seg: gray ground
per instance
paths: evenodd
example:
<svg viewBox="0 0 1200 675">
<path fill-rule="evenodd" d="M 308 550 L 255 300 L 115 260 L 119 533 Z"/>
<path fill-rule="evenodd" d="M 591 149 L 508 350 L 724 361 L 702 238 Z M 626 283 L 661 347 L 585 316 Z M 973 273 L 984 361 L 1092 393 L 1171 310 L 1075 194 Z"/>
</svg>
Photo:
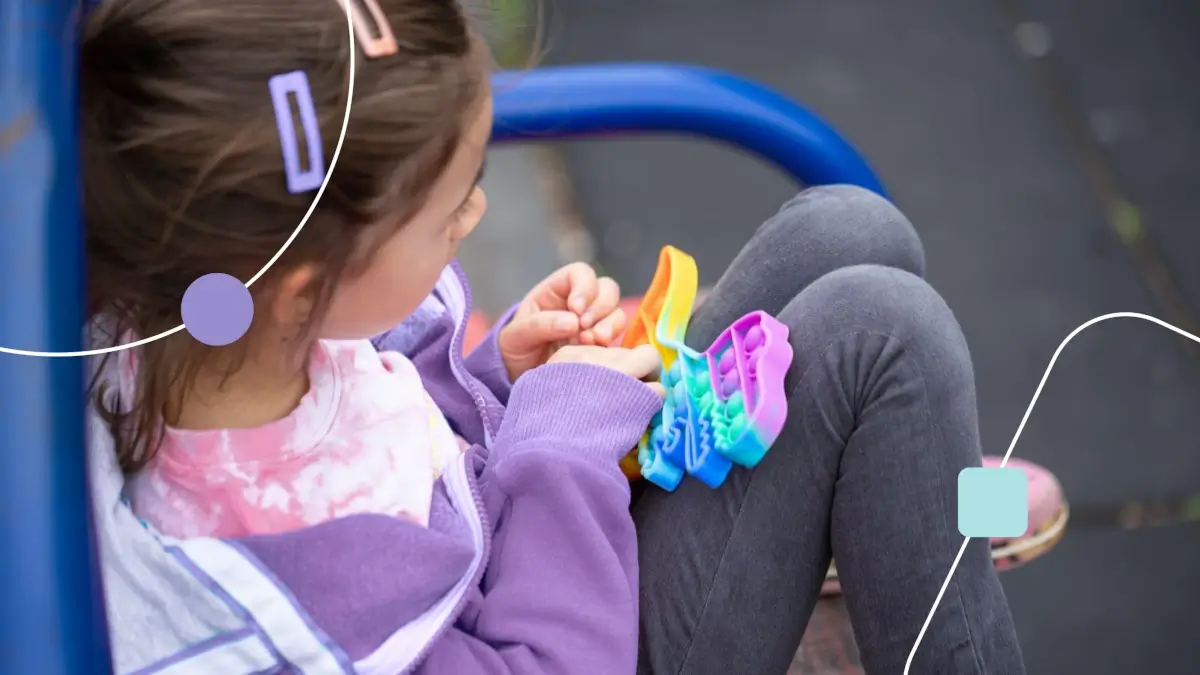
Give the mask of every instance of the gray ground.
<svg viewBox="0 0 1200 675">
<path fill-rule="evenodd" d="M 869 157 L 926 242 L 931 280 L 956 311 L 974 351 L 986 452 L 1003 454 L 1057 345 L 1080 323 L 1105 312 L 1136 310 L 1190 326 L 1192 305 L 1200 303 L 1200 230 L 1193 221 L 1200 206 L 1200 8 L 1194 0 L 687 0 L 556 0 L 550 4 L 550 61 L 561 63 L 627 60 L 683 61 L 720 67 L 762 81 L 804 102 L 839 127 Z M 1073 503 L 1081 505 L 1200 491 L 1200 371 L 1193 351 L 1160 327 L 1134 320 L 1116 320 L 1087 330 L 1065 348 L 1014 452 L 1054 469 Z M 1048 558 L 1005 576 L 1031 674 L 1194 674 L 1200 661 L 1197 608 L 1200 599 L 1200 526 L 1184 525 L 1131 531 L 1077 526 Z M 772 171 L 727 150 L 683 141 L 602 142 L 564 148 L 584 222 L 596 241 L 596 258 L 632 292 L 648 283 L 660 245 L 674 242 L 697 257 L 704 283 L 713 282 L 754 227 L 795 189 Z M 492 240 L 473 242 L 464 256 L 476 272 L 508 281 L 489 285 L 491 306 L 500 307 L 566 255 L 549 243 L 548 224 L 561 214 L 529 197 L 548 193 L 529 170 L 524 184 L 496 163 L 492 178 Z M 506 150 L 509 168 L 532 168 L 530 153 Z M 1117 235 L 1120 228 L 1145 235 L 1131 242 Z"/>
</svg>

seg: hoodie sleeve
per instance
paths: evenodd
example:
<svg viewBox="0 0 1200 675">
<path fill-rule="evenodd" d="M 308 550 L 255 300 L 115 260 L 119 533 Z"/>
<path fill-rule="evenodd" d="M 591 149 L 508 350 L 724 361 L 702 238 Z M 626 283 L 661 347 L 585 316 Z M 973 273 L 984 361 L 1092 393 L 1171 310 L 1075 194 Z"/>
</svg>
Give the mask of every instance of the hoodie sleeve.
<svg viewBox="0 0 1200 675">
<path fill-rule="evenodd" d="M 483 341 L 464 358 L 466 369 L 488 388 L 502 405 L 508 405 L 512 389 L 507 368 L 502 359 L 498 344 L 499 331 L 510 322 L 515 314 L 517 308 L 515 304 L 496 321 Z"/>
<path fill-rule="evenodd" d="M 661 405 L 659 397 L 642 383 L 612 370 L 579 364 L 551 364 L 526 373 L 513 387 L 509 407 L 481 481 L 482 498 L 493 527 L 491 558 L 476 603 L 432 647 L 417 672 L 427 675 L 478 673 L 489 675 L 629 674 L 635 670 L 637 649 L 638 581 L 636 536 L 629 510 L 630 487 L 618 468 L 619 459 L 634 446 Z"/>
</svg>

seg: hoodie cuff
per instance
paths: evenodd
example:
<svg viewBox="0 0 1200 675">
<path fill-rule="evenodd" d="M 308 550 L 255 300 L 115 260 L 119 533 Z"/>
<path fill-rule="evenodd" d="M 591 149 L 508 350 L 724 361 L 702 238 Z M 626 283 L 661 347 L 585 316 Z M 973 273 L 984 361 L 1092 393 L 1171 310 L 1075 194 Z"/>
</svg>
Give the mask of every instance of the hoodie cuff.
<svg viewBox="0 0 1200 675">
<path fill-rule="evenodd" d="M 584 458 L 620 475 L 619 460 L 635 447 L 662 406 L 662 398 L 644 383 L 616 370 L 589 364 L 557 363 L 538 367 L 521 376 L 513 388 L 510 402 L 493 451 L 493 457 L 521 452 L 524 448 L 553 446 L 564 452 Z"/>
</svg>

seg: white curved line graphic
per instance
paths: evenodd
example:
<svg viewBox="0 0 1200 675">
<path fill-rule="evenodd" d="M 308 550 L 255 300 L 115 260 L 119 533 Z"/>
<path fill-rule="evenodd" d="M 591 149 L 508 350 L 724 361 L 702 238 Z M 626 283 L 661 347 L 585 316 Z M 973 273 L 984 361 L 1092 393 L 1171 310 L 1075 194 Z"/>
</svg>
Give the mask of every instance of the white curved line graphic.
<svg viewBox="0 0 1200 675">
<path fill-rule="evenodd" d="M 262 277 L 279 259 L 293 242 L 310 219 L 330 181 L 340 156 L 347 130 L 353 102 L 356 73 L 356 40 L 351 3 L 344 2 L 349 40 L 349 77 L 346 108 L 338 139 L 327 172 L 311 204 L 297 227 L 279 249 L 255 275 L 244 284 L 248 288 Z M 158 334 L 128 343 L 102 348 L 68 352 L 55 352 L 19 349 L 0 346 L 0 353 L 16 355 L 49 358 L 66 358 L 96 356 L 120 351 L 137 347 L 167 337 L 185 329 L 182 324 Z"/>
<path fill-rule="evenodd" d="M 1000 464 L 1001 468 L 1006 465 L 1055 364 L 1061 353 L 1068 343 L 1084 330 L 1093 325 L 1115 318 L 1135 318 L 1151 322 L 1198 343 L 1200 338 L 1177 327 L 1152 316 L 1131 312 L 1116 312 L 1095 317 L 1074 329 L 1060 344 L 1054 353 L 1006 452 Z M 916 639 L 905 665 L 903 675 L 908 675 L 916 653 L 967 546 L 970 538 L 965 538 L 934 601 L 927 617 Z"/>
</svg>

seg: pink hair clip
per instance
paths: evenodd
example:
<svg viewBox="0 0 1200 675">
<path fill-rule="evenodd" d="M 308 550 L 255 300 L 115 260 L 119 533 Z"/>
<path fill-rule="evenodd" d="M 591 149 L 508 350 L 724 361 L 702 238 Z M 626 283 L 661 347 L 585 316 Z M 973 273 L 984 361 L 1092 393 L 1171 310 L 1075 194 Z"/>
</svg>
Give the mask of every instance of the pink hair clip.
<svg viewBox="0 0 1200 675">
<path fill-rule="evenodd" d="M 357 41 L 367 57 L 372 59 L 395 54 L 397 50 L 397 43 L 386 16 L 380 7 L 377 0 L 338 0 L 339 4 L 350 13 L 351 21 L 357 37 Z M 371 23 L 375 24 L 373 32 Z M 369 12 L 370 18 L 366 17 Z"/>
</svg>

